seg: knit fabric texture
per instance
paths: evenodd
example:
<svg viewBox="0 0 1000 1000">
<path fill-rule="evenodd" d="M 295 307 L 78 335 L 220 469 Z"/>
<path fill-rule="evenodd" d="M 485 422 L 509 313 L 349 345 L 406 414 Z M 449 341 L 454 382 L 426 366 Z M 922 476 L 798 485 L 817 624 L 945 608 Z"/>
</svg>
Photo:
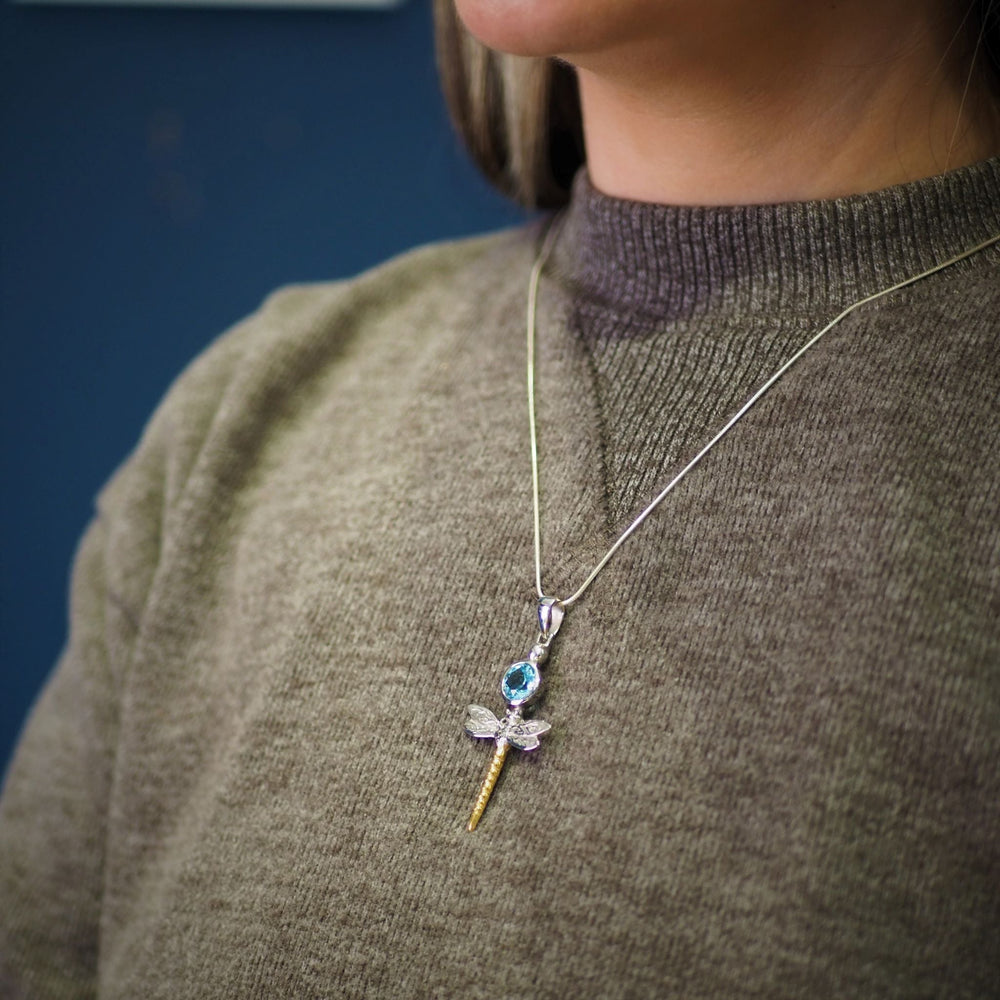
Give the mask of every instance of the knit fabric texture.
<svg viewBox="0 0 1000 1000">
<path fill-rule="evenodd" d="M 217 342 L 177 381 L 130 458 L 104 490 L 74 567 L 71 640 L 25 731 L 0 801 L 0 995 L 35 998 L 648 998 L 997 997 L 1000 913 L 1000 254 L 995 247 L 853 313 L 796 364 L 632 537 L 569 614 L 545 668 L 546 690 L 533 715 L 552 724 L 537 752 L 512 751 L 477 832 L 464 829 L 492 748 L 462 732 L 469 702 L 502 711 L 498 677 L 535 639 L 529 449 L 524 391 L 525 292 L 543 225 L 418 250 L 349 282 L 285 289 Z M 565 598 L 652 496 L 782 362 L 845 306 L 1000 232 L 1000 160 L 923 181 L 831 202 L 713 208 L 655 206 L 604 197 L 581 175 L 539 292 L 537 352 L 543 579 L 547 593 Z"/>
</svg>

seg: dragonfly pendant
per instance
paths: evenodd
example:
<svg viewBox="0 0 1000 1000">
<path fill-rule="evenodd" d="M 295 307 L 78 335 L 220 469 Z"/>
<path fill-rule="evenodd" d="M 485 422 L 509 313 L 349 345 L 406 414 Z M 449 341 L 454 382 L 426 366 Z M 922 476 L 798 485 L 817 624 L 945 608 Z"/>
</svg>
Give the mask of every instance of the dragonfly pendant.
<svg viewBox="0 0 1000 1000">
<path fill-rule="evenodd" d="M 465 723 L 465 731 L 475 738 L 491 738 L 495 740 L 495 749 L 489 769 L 480 789 L 467 828 L 470 833 L 475 830 L 489 800 L 511 745 L 523 750 L 533 750 L 539 747 L 539 737 L 550 730 L 550 724 L 541 720 L 523 720 L 518 708 L 509 708 L 504 719 L 500 721 L 488 708 L 473 704 L 468 707 L 468 716 Z"/>
<path fill-rule="evenodd" d="M 467 827 L 469 833 L 475 830 L 489 801 L 511 745 L 526 752 L 537 749 L 540 744 L 539 738 L 551 729 L 550 723 L 536 719 L 523 719 L 522 708 L 538 695 L 541 684 L 540 664 L 547 659 L 549 646 L 563 620 L 564 608 L 556 599 L 544 598 L 539 602 L 538 612 L 540 633 L 527 658 L 508 667 L 501 680 L 501 691 L 508 705 L 504 718 L 499 718 L 489 709 L 475 704 L 469 705 L 464 728 L 469 735 L 478 739 L 492 739 L 495 743 L 494 753 L 487 773 L 483 781 Z"/>
</svg>

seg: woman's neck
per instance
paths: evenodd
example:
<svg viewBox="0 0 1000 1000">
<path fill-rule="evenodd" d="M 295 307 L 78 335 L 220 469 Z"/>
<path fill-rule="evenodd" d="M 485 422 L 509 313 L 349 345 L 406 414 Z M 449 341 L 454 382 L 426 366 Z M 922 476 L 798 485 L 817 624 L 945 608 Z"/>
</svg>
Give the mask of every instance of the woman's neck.
<svg viewBox="0 0 1000 1000">
<path fill-rule="evenodd" d="M 820 199 L 870 191 L 940 173 L 996 154 L 1000 149 L 997 104 L 987 93 L 979 65 L 974 67 L 964 25 L 941 22 L 940 4 L 912 2 L 904 19 L 897 4 L 849 1 L 837 4 L 801 3 L 798 16 L 766 19 L 767 4 L 748 3 L 723 27 L 706 28 L 696 16 L 671 24 L 671 32 L 568 58 L 578 69 L 590 177 L 597 190 L 634 200 L 682 204 L 738 204 Z"/>
</svg>

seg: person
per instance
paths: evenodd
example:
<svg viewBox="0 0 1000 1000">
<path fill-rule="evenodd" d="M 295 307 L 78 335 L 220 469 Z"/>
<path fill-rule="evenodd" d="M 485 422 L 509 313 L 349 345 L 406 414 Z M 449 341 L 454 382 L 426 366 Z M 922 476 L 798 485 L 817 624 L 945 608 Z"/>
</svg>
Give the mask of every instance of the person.
<svg viewBox="0 0 1000 1000">
<path fill-rule="evenodd" d="M 999 534 L 1000 250 L 1000 181 L 996 4 L 949 0 L 615 0 L 460 0 L 438 4 L 444 85 L 477 159 L 512 196 L 560 211 L 514 231 L 418 250 L 349 282 L 285 289 L 221 339 L 176 382 L 133 455 L 105 489 L 76 561 L 69 645 L 30 722 L 6 781 L 0 820 L 0 993 L 28 997 L 996 997 L 1000 811 Z M 655 507 L 574 602 L 583 580 L 669 481 L 807 343 L 811 345 Z M 475 833 L 466 827 L 492 748 L 462 730 L 470 701 L 470 732 L 511 748 Z M 535 622 L 531 442 L 536 441 L 542 618 Z M 524 402 L 526 308 L 534 338 L 534 438 Z M 518 702 L 537 667 L 548 685 L 532 707 Z"/>
</svg>

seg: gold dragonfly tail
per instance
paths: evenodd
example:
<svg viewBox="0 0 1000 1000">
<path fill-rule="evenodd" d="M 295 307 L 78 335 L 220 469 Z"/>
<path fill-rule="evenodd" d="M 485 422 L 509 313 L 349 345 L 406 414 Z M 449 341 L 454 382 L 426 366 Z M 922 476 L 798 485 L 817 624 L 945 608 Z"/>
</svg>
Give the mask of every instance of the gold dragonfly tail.
<svg viewBox="0 0 1000 1000">
<path fill-rule="evenodd" d="M 467 826 L 468 832 L 474 832 L 489 800 L 504 763 L 510 745 L 506 740 L 502 740 L 496 747 L 489 769 L 484 779 Z"/>
</svg>

